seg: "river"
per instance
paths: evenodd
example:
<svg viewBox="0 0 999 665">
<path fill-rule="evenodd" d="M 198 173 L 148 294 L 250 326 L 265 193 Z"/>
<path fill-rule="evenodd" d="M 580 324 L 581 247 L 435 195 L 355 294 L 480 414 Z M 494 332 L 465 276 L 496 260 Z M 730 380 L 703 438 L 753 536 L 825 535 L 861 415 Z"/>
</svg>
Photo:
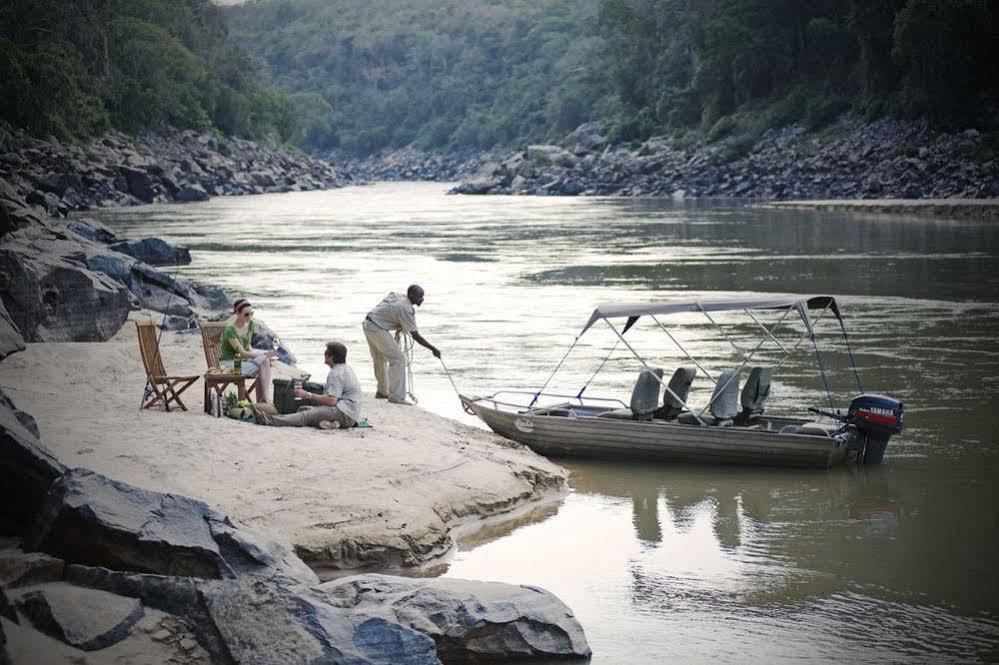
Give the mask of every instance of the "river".
<svg viewBox="0 0 999 665">
<path fill-rule="evenodd" d="M 679 662 L 999 662 L 999 346 L 999 228 L 982 223 L 754 209 L 732 204 L 621 199 L 445 196 L 445 184 L 388 183 L 333 191 L 223 198 L 192 205 L 159 205 L 99 211 L 91 215 L 132 237 L 157 236 L 190 247 L 194 262 L 174 271 L 181 276 L 221 286 L 233 297 L 246 296 L 315 377 L 323 377 L 322 348 L 328 338 L 342 339 L 365 389 L 373 390 L 373 375 L 360 321 L 385 294 L 418 281 L 427 291 L 417 317 L 421 332 L 440 349 L 459 389 L 479 395 L 503 388 L 537 389 L 551 373 L 597 303 L 736 294 L 829 293 L 841 301 L 865 390 L 892 395 L 906 404 L 906 431 L 891 441 L 882 466 L 814 472 L 559 460 L 571 471 L 572 493 L 564 500 L 463 539 L 455 556 L 423 573 L 531 584 L 549 588 L 573 608 L 586 630 L 597 664 Z M 827 404 L 812 355 L 800 352 L 779 368 L 768 407 L 773 413 Z M 441 363 L 419 346 L 414 353 L 415 393 L 422 407 L 467 422 Z M 612 348 L 612 334 L 603 329 L 588 333 L 549 386 L 554 391 L 577 393 Z M 702 318 L 682 317 L 673 323 L 678 337 L 701 360 L 719 369 L 731 361 L 729 342 Z M 624 348 L 615 350 L 587 392 L 627 398 L 639 367 Z M 856 389 L 842 345 L 831 334 L 824 344 L 833 395 L 841 406 Z M 635 328 L 634 344 L 669 373 L 682 362 L 661 331 Z M 760 330 L 747 325 L 732 332 L 733 342 L 746 347 Z M 692 403 L 707 402 L 711 386 L 695 384 Z"/>
</svg>

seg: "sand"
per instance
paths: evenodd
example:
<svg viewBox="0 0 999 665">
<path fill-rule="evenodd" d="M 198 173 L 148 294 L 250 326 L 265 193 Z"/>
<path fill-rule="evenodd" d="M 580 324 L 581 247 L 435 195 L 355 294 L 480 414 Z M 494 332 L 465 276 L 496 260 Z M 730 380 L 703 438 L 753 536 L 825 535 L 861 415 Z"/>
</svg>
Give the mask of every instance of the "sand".
<svg viewBox="0 0 999 665">
<path fill-rule="evenodd" d="M 372 564 L 425 565 L 453 549 L 455 531 L 470 532 L 479 519 L 529 509 L 539 502 L 556 500 L 567 491 L 567 471 L 528 449 L 489 433 L 436 415 L 414 406 L 390 404 L 367 393 L 363 414 L 374 427 L 341 431 L 260 426 L 204 414 L 201 380 L 182 395 L 189 412 L 138 411 L 145 379 L 133 323 L 128 322 L 115 337 L 104 343 L 34 344 L 0 363 L 0 385 L 19 408 L 32 414 L 38 422 L 42 442 L 67 467 L 84 467 L 143 488 L 195 497 L 251 528 L 292 545 L 305 561 L 323 568 L 344 569 Z M 166 368 L 171 374 L 201 375 L 205 366 L 200 334 L 164 332 L 160 344 Z M 295 376 L 296 369 L 277 363 L 275 377 Z"/>
</svg>

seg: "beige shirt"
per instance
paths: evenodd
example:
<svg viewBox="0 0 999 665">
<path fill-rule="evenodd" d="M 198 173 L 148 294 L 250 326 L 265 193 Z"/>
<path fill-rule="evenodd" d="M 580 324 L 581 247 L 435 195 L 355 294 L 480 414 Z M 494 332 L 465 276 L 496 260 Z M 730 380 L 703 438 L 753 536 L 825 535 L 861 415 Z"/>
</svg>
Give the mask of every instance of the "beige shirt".
<svg viewBox="0 0 999 665">
<path fill-rule="evenodd" d="M 388 331 L 394 331 L 401 330 L 410 334 L 417 331 L 414 306 L 405 294 L 395 293 L 390 293 L 366 316 L 377 326 Z"/>
<path fill-rule="evenodd" d="M 359 422 L 363 395 L 360 384 L 353 370 L 345 362 L 333 366 L 328 374 L 324 391 L 325 395 L 339 398 L 337 405 L 340 411 L 354 420 Z"/>
</svg>

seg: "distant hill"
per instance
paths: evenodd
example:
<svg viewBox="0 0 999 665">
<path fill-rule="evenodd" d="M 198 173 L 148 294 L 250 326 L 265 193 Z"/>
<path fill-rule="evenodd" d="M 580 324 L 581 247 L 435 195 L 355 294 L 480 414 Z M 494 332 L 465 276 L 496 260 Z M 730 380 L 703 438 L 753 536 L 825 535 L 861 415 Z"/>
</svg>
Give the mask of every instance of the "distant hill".
<svg viewBox="0 0 999 665">
<path fill-rule="evenodd" d="M 580 3 L 549 0 L 369 0 L 256 0 L 226 9 L 235 43 L 251 53 L 272 83 L 287 94 L 304 131 L 297 139 L 309 150 L 336 149 L 360 155 L 413 143 L 423 149 L 449 150 L 509 146 L 557 138 L 586 120 L 605 120 L 611 141 L 640 140 L 656 134 L 682 135 L 691 131 L 718 137 L 735 130 L 754 131 L 801 121 L 818 129 L 848 110 L 870 121 L 881 116 L 926 117 L 933 126 L 995 127 L 999 84 L 992 68 L 999 59 L 999 3 L 995 0 L 706 0 L 584 0 Z"/>
<path fill-rule="evenodd" d="M 361 3 L 351 0 L 283 0 L 275 2 L 254 2 L 226 9 L 235 43 L 253 54 L 272 83 L 286 93 L 307 128 L 301 141 L 309 149 L 339 149 L 359 155 L 415 142 L 418 147 L 444 149 L 483 148 L 558 137 L 595 115 L 608 116 L 615 111 L 613 90 L 603 76 L 603 38 L 599 36 L 597 0 L 570 2 L 562 0 L 371 0 Z"/>
</svg>

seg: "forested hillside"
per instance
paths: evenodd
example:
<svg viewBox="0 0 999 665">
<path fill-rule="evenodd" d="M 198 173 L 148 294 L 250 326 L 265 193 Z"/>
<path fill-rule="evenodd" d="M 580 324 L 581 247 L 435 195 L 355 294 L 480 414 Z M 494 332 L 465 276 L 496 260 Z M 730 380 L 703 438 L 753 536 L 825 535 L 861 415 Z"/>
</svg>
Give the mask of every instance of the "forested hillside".
<svg viewBox="0 0 999 665">
<path fill-rule="evenodd" d="M 292 136 L 294 123 L 281 96 L 262 84 L 248 57 L 227 42 L 227 28 L 221 10 L 206 0 L 6 0 L 0 4 L 0 118 L 39 135 L 53 134 L 61 138 L 83 138 L 113 127 L 130 131 L 171 127 L 182 129 L 217 130 L 230 135 L 259 138 L 272 132 L 283 137 Z"/>
<path fill-rule="evenodd" d="M 289 93 L 292 104 L 309 129 L 304 144 L 312 149 L 341 148 L 356 155 L 415 142 L 421 148 L 484 148 L 560 136 L 594 115 L 611 115 L 613 96 L 603 80 L 602 51 L 606 42 L 598 36 L 598 1 L 530 0 L 491 1 L 421 0 L 286 0 L 278 2 L 257 2 L 227 9 L 234 40 L 256 56 L 277 87 Z"/>
<path fill-rule="evenodd" d="M 925 117 L 936 126 L 991 126 L 995 123 L 998 4 L 995 0 L 590 0 L 575 3 L 551 0 L 371 0 L 258 0 L 226 10 L 235 41 L 254 55 L 276 86 L 287 92 L 308 133 L 300 138 L 309 149 L 339 148 L 357 154 L 410 144 L 433 149 L 490 148 L 557 138 L 587 119 L 606 120 L 613 140 L 641 139 L 655 134 L 697 131 L 717 137 L 738 128 L 752 131 L 802 121 L 817 128 L 849 110 L 868 120 L 883 116 Z"/>
</svg>

